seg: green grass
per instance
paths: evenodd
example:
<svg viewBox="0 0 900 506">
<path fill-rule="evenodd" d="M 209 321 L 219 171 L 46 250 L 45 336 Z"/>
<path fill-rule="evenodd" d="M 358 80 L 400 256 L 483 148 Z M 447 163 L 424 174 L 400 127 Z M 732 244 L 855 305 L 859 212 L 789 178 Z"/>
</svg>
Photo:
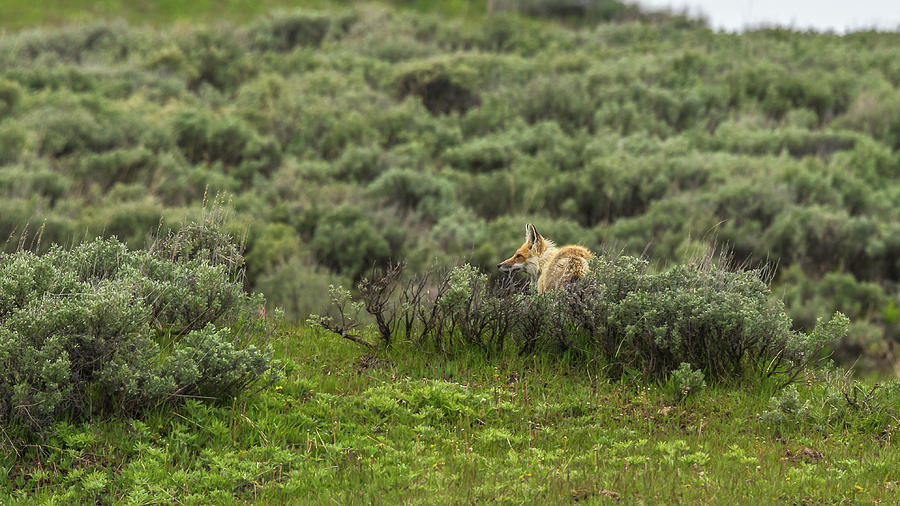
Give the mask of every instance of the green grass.
<svg viewBox="0 0 900 506">
<path fill-rule="evenodd" d="M 217 407 L 193 399 L 173 410 L 150 413 L 140 421 L 111 420 L 78 425 L 59 424 L 38 444 L 14 451 L 4 444 L 0 469 L 0 502 L 59 503 L 85 502 L 122 503 L 307 503 L 454 504 L 482 502 L 553 504 L 583 500 L 588 503 L 707 504 L 785 503 L 828 504 L 896 503 L 900 498 L 900 457 L 893 445 L 897 443 L 896 429 L 853 423 L 846 426 L 799 426 L 777 432 L 761 423 L 759 414 L 767 408 L 770 391 L 760 385 L 712 387 L 682 405 L 671 407 L 658 386 L 608 382 L 587 369 L 547 355 L 511 356 L 490 363 L 476 355 L 447 358 L 404 349 L 368 357 L 347 342 L 304 328 L 276 342 L 277 353 L 288 364 L 283 382 Z M 816 395 L 820 386 L 814 381 L 800 389 L 803 397 Z"/>
<path fill-rule="evenodd" d="M 0 29 L 13 30 L 39 26 L 60 25 L 94 21 L 123 19 L 132 24 L 147 24 L 161 26 L 182 21 L 196 22 L 239 21 L 245 22 L 277 8 L 298 8 L 319 9 L 356 3 L 345 0 L 256 0 L 252 1 L 236 0 L 195 0 L 191 1 L 169 0 L 50 0 L 39 2 L 23 0 L 5 0 L 0 3 Z M 422 0 L 398 1 L 390 2 L 410 9 L 457 17 L 469 17 L 481 15 L 485 12 L 484 1 L 457 0 L 444 2 L 437 6 Z"/>
</svg>

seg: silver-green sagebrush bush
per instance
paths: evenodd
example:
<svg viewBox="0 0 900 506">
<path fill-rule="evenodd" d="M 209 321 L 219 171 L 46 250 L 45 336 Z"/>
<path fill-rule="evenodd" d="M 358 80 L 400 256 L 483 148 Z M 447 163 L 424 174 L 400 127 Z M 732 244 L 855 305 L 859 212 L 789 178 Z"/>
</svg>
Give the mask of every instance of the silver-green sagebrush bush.
<svg viewBox="0 0 900 506">
<path fill-rule="evenodd" d="M 815 374 L 808 374 L 806 384 L 794 384 L 772 396 L 769 401 L 768 408 L 759 415 L 760 422 L 769 429 L 777 433 L 784 433 L 797 428 L 826 434 L 831 430 L 850 427 L 864 432 L 879 426 L 882 435 L 888 434 L 896 423 L 900 414 L 900 381 L 893 379 L 882 383 L 868 384 L 851 378 L 849 374 L 832 367 L 827 367 Z"/>
<path fill-rule="evenodd" d="M 211 251 L 209 245 L 179 252 L 175 246 L 188 247 L 191 241 L 203 243 L 199 234 L 174 233 L 154 250 L 131 251 L 114 239 L 97 239 L 69 250 L 56 246 L 42 256 L 23 251 L 0 257 L 0 369 L 0 424 L 14 423 L 29 429 L 42 429 L 55 420 L 89 416 L 98 410 L 108 409 L 129 414 L 185 396 L 222 397 L 238 392 L 268 371 L 271 352 L 264 344 L 249 344 L 233 325 L 248 327 L 260 324 L 256 316 L 263 297 L 242 292 L 239 264 L 223 244 Z"/>
<path fill-rule="evenodd" d="M 819 321 L 810 333 L 794 331 L 782 301 L 773 297 L 762 272 L 730 269 L 708 257 L 660 272 L 651 271 L 646 260 L 622 255 L 604 255 L 592 261 L 590 274 L 561 291 L 537 295 L 508 276 L 490 279 L 469 264 L 447 271 L 432 270 L 405 278 L 395 268 L 371 274 L 358 285 L 364 304 L 356 306 L 356 313 L 363 307 L 376 319 L 382 344 L 389 345 L 403 336 L 418 346 L 433 345 L 444 353 L 467 345 L 493 355 L 512 344 L 522 353 L 564 351 L 589 361 L 601 361 L 610 376 L 617 377 L 630 371 L 662 380 L 675 370 L 674 379 L 682 387 L 699 390 L 705 378 L 730 382 L 750 375 L 776 378 L 779 385 L 791 384 L 806 369 L 817 364 L 847 332 L 849 320 L 839 312 L 826 322 Z M 350 296 L 345 290 L 343 298 L 334 302 L 339 314 L 324 327 L 344 337 L 362 337 L 359 319 L 349 318 Z"/>
</svg>

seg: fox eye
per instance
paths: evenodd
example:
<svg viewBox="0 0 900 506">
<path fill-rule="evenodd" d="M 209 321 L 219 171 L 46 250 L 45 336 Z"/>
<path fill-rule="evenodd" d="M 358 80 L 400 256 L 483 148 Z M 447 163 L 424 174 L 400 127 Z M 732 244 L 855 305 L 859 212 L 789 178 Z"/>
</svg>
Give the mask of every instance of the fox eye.
<svg viewBox="0 0 900 506">
<path fill-rule="evenodd" d="M 521 254 L 517 254 L 516 253 L 515 258 L 519 259 L 523 258 L 523 255 Z"/>
</svg>

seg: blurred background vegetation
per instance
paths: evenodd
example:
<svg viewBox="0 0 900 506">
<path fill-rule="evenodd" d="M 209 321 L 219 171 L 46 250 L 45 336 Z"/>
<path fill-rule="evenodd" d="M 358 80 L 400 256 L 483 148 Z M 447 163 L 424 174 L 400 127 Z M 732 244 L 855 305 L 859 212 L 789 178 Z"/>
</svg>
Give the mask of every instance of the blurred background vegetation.
<svg viewBox="0 0 900 506">
<path fill-rule="evenodd" d="M 98 235 L 115 236 L 142 248 L 151 235 L 195 217 L 205 195 L 230 194 L 233 231 L 246 236 L 247 285 L 298 320 L 323 306 L 329 283 L 351 284 L 373 265 L 406 258 L 413 270 L 468 261 L 488 272 L 521 243 L 526 220 L 551 239 L 642 254 L 662 267 L 724 247 L 749 266 L 777 266 L 773 285 L 800 329 L 840 309 L 852 319 L 850 337 L 835 354 L 843 361 L 896 374 L 900 323 L 900 78 L 900 33 L 859 32 L 843 36 L 767 28 L 742 34 L 715 33 L 701 21 L 667 13 L 651 13 L 614 1 L 537 0 L 358 3 L 334 1 L 55 1 L 38 3 L 12 0 L 0 3 L 0 242 L 6 250 L 76 244 Z"/>
</svg>

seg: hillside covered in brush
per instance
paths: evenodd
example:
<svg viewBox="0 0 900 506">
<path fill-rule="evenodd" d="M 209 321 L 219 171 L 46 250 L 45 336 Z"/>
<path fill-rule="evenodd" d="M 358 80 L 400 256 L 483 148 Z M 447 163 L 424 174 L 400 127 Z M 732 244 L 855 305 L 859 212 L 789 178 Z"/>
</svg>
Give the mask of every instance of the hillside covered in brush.
<svg viewBox="0 0 900 506">
<path fill-rule="evenodd" d="M 8 32 L 0 36 L 0 236 L 9 251 L 21 247 L 44 251 L 53 243 L 70 245 L 102 233 L 141 248 L 153 233 L 194 216 L 204 196 L 228 192 L 235 212 L 231 230 L 246 234 L 247 285 L 299 320 L 320 309 L 330 282 L 349 284 L 374 265 L 405 258 L 414 273 L 429 264 L 455 265 L 465 260 L 488 272 L 521 243 L 522 225 L 529 220 L 553 240 L 642 253 L 658 265 L 674 264 L 725 247 L 751 266 L 778 265 L 773 286 L 799 328 L 808 329 L 838 309 L 851 318 L 850 335 L 836 356 L 866 367 L 891 367 L 900 337 L 900 60 L 896 56 L 900 34 L 867 32 L 841 36 L 770 29 L 740 34 L 718 33 L 686 17 L 642 13 L 613 2 L 573 14 L 556 8 L 573 2 L 498 2 L 489 16 L 483 2 L 451 2 L 432 12 L 373 4 L 355 7 L 317 1 L 315 10 L 280 11 L 239 21 L 152 27 L 117 21 Z"/>
</svg>

